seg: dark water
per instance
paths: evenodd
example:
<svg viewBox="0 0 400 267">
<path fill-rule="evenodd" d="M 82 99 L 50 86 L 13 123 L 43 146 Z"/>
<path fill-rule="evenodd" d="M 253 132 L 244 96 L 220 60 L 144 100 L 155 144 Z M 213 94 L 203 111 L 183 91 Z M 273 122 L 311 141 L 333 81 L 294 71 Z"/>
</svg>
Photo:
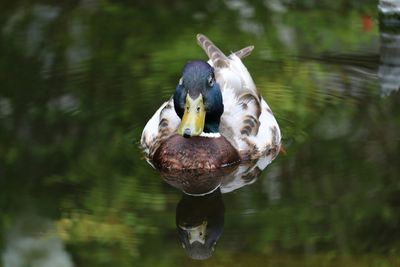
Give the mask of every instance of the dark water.
<svg viewBox="0 0 400 267">
<path fill-rule="evenodd" d="M 0 237 L 1 266 L 269 266 L 400 266 L 400 95 L 398 91 L 400 72 L 400 37 L 395 16 L 379 27 L 377 3 L 373 1 L 218 1 L 189 3 L 185 1 L 109 1 L 84 0 L 80 1 L 16 1 L 0 4 Z M 280 125 L 286 153 L 280 155 L 265 170 L 249 180 L 247 185 L 222 195 L 219 191 L 203 199 L 186 196 L 162 180 L 159 173 L 147 164 L 138 148 L 140 134 L 146 122 L 161 103 L 170 97 L 178 80 L 183 63 L 191 59 L 206 59 L 194 40 L 197 32 L 203 32 L 225 51 L 233 51 L 253 43 L 257 49 L 245 61 L 260 91 L 271 107 Z M 194 261 L 187 256 L 180 242 L 176 224 L 203 224 L 213 225 L 212 239 L 218 240 L 212 256 L 207 261 Z"/>
</svg>

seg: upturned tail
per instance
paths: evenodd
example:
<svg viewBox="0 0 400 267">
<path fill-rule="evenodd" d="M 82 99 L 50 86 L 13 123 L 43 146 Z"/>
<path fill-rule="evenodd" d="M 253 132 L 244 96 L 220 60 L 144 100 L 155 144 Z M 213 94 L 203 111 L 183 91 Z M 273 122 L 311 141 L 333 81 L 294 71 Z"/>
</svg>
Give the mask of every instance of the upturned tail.
<svg viewBox="0 0 400 267">
<path fill-rule="evenodd" d="M 197 34 L 197 39 L 198 43 L 216 67 L 228 67 L 229 65 L 229 58 L 210 40 L 204 35 L 202 34 Z M 251 54 L 251 53 L 254 48 L 254 46 L 249 46 L 233 53 L 240 58 L 243 58 Z"/>
</svg>

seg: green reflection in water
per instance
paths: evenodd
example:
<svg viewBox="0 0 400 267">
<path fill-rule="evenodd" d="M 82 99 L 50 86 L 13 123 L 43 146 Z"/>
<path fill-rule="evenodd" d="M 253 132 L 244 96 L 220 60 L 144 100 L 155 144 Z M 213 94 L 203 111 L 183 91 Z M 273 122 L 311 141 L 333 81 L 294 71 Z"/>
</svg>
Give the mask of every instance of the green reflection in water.
<svg viewBox="0 0 400 267">
<path fill-rule="evenodd" d="M 400 239 L 399 222 L 400 185 L 398 178 L 400 98 L 398 92 L 381 99 L 376 73 L 380 65 L 378 51 L 379 36 L 375 1 L 361 4 L 344 1 L 292 1 L 291 5 L 281 2 L 282 7 L 253 2 L 246 4 L 247 8 L 239 8 L 222 1 L 214 1 L 209 5 L 176 1 L 167 4 L 160 0 L 151 4 L 85 1 L 79 3 L 52 5 L 43 2 L 29 3 L 17 1 L 1 7 L 0 69 L 0 249 L 6 252 L 22 217 L 30 213 L 52 221 L 56 234 L 63 242 L 75 266 L 174 266 L 178 265 L 239 266 L 267 265 L 298 266 L 399 266 Z M 272 108 L 282 129 L 287 155 L 280 155 L 254 184 L 222 196 L 225 204 L 225 228 L 215 253 L 207 262 L 194 262 L 186 257 L 177 239 L 175 225 L 175 210 L 181 196 L 179 192 L 162 182 L 159 174 L 151 169 L 143 159 L 137 145 L 143 126 L 160 104 L 172 94 L 183 64 L 192 58 L 205 58 L 193 39 L 197 32 L 204 32 L 227 52 L 253 43 L 257 49 L 245 61 L 259 89 Z"/>
</svg>

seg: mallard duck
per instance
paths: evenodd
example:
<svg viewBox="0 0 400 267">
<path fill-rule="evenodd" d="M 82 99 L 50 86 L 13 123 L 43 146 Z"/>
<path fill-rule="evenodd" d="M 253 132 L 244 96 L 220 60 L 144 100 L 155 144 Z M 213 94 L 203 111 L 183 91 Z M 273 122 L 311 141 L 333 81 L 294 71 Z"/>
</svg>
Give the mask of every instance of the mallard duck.
<svg viewBox="0 0 400 267">
<path fill-rule="evenodd" d="M 215 169 L 228 166 L 243 161 L 258 160 L 260 169 L 269 163 L 272 155 L 276 155 L 279 150 L 281 141 L 281 133 L 277 122 L 269 106 L 258 92 L 251 76 L 241 60 L 250 54 L 254 47 L 250 46 L 244 48 L 227 56 L 204 35 L 198 33 L 197 41 L 209 58 L 208 62 L 199 60 L 189 61 L 184 67 L 173 95 L 169 100 L 162 104 L 145 126 L 141 138 L 141 146 L 148 161 L 151 165 L 161 169 Z"/>
</svg>

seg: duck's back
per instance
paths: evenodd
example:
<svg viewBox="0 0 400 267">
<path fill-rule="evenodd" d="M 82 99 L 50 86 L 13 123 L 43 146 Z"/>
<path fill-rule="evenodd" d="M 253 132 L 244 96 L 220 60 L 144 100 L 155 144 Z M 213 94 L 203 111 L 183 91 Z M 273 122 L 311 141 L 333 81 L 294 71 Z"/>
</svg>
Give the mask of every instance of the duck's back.
<svg viewBox="0 0 400 267">
<path fill-rule="evenodd" d="M 255 159 L 276 151 L 280 147 L 281 134 L 277 122 L 268 105 L 258 92 L 254 82 L 250 74 L 240 59 L 250 54 L 254 47 L 250 46 L 242 49 L 226 57 L 208 38 L 200 34 L 197 37 L 199 44 L 209 57 L 208 63 L 215 68 L 216 79 L 220 86 L 223 96 L 224 112 L 221 118 L 220 129 L 220 133 L 227 138 L 238 151 L 243 159 Z"/>
</svg>

